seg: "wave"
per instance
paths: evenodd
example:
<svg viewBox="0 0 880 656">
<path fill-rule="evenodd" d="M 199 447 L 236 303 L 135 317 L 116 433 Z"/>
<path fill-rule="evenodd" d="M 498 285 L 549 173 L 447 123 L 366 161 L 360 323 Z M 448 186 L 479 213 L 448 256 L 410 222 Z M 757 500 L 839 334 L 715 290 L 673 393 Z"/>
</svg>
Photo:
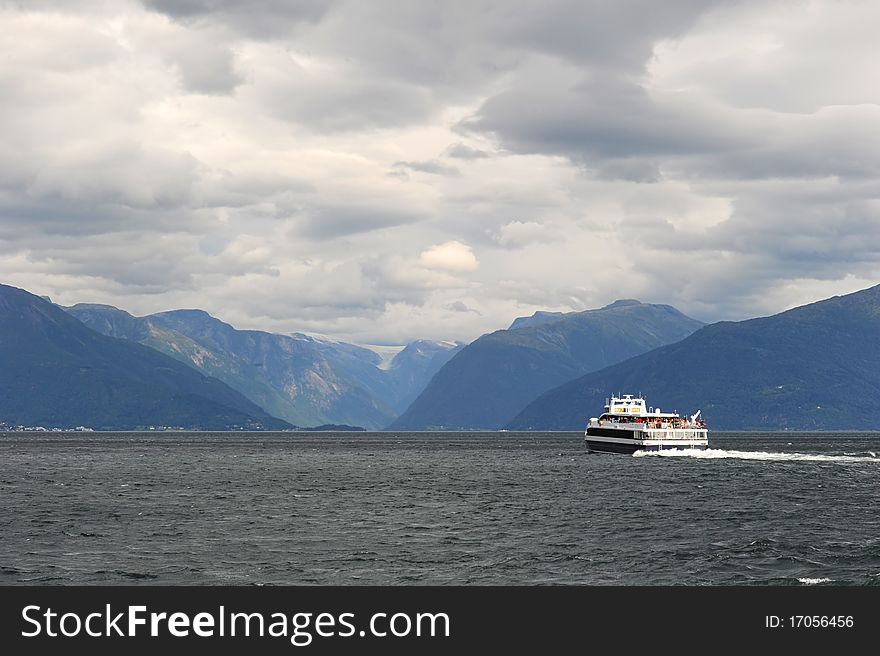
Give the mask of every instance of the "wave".
<svg viewBox="0 0 880 656">
<path fill-rule="evenodd" d="M 818 454 L 752 451 L 743 451 L 716 449 L 699 450 L 695 449 L 670 449 L 661 451 L 638 451 L 632 454 L 636 457 L 658 456 L 663 457 L 688 457 L 702 459 L 731 459 L 777 461 L 808 461 L 819 462 L 852 463 L 874 462 L 880 464 L 880 460 L 872 451 L 864 455 L 838 455 Z"/>
</svg>

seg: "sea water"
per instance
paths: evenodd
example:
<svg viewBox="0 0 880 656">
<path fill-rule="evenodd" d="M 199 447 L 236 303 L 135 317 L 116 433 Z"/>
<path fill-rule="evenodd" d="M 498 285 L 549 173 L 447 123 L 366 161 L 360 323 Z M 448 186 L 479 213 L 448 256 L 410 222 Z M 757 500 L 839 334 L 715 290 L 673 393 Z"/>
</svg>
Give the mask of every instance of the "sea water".
<svg viewBox="0 0 880 656">
<path fill-rule="evenodd" d="M 0 434 L 0 584 L 464 584 L 717 585 L 721 584 L 864 585 L 880 583 L 880 516 L 876 511 L 880 480 L 880 434 L 711 434 L 708 451 L 626 455 L 587 453 L 580 433 L 174 433 Z"/>
</svg>

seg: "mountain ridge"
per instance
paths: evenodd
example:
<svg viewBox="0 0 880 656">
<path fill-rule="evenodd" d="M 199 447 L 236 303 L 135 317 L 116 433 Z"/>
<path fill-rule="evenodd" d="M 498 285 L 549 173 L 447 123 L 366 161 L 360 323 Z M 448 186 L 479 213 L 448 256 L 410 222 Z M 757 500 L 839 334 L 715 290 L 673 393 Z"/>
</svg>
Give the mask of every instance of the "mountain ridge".
<svg viewBox="0 0 880 656">
<path fill-rule="evenodd" d="M 727 321 L 705 326 L 683 340 L 588 374 L 549 390 L 523 408 L 505 427 L 520 430 L 582 430 L 587 418 L 601 411 L 601 402 L 612 391 L 642 390 L 651 404 L 692 412 L 699 408 L 712 428 L 724 430 L 876 430 L 876 423 L 869 414 L 856 410 L 862 403 L 853 403 L 853 389 L 858 389 L 866 404 L 880 403 L 880 350 L 874 345 L 880 332 L 880 284 L 851 294 L 836 296 L 793 308 L 777 314 L 737 322 Z"/>
<path fill-rule="evenodd" d="M 104 334 L 137 342 L 155 349 L 195 369 L 223 381 L 272 414 L 300 426 L 331 424 L 363 426 L 372 429 L 383 427 L 408 405 L 414 392 L 419 392 L 432 374 L 461 347 L 421 340 L 403 347 L 383 370 L 381 356 L 369 348 L 336 340 L 323 339 L 303 333 L 279 334 L 255 330 L 240 330 L 200 309 L 173 310 L 137 317 L 121 309 L 101 304 L 78 304 L 64 309 L 91 328 Z"/>
<path fill-rule="evenodd" d="M 199 373 L 148 347 L 99 334 L 48 301 L 19 288 L 0 284 L 0 357 L 4 363 L 0 375 L 0 418 L 8 425 L 39 425 L 61 428 L 79 426 L 111 430 L 138 429 L 157 426 L 218 430 L 241 429 L 291 429 L 292 425 L 271 415 L 222 382 Z"/>
<path fill-rule="evenodd" d="M 531 400 L 552 387 L 590 371 L 672 341 L 678 341 L 704 324 L 667 305 L 622 301 L 594 310 L 570 313 L 530 325 L 485 334 L 461 350 L 442 367 L 408 409 L 388 427 L 393 430 L 458 429 L 499 429 Z"/>
</svg>

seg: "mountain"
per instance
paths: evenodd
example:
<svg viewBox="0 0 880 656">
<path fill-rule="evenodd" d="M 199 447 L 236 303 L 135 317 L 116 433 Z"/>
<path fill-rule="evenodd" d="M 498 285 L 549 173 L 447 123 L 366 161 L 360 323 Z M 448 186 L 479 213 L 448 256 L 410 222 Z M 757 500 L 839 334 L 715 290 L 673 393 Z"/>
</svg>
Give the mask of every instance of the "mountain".
<svg viewBox="0 0 880 656">
<path fill-rule="evenodd" d="M 369 345 L 356 345 L 326 338 L 293 333 L 293 337 L 311 342 L 322 354 L 331 366 L 377 399 L 389 409 L 391 418 L 397 417 L 423 389 L 437 371 L 465 345 L 461 342 L 417 340 L 402 347 L 388 347 Z M 368 425 L 372 428 L 380 428 L 387 425 L 387 421 Z"/>
<path fill-rule="evenodd" d="M 463 349 L 444 365 L 410 407 L 389 428 L 396 430 L 457 429 L 496 429 L 505 425 L 528 403 L 547 390 L 583 374 L 686 337 L 703 325 L 669 306 L 646 304 L 632 300 L 621 300 L 600 309 L 554 316 L 539 313 L 525 321 L 514 321 L 512 328 L 484 335 Z"/>
<path fill-rule="evenodd" d="M 528 405 L 506 426 L 513 429 L 583 430 L 588 418 L 601 412 L 604 399 L 612 393 L 644 393 L 650 405 L 691 413 L 699 408 L 712 429 L 733 430 L 877 430 L 878 423 L 873 411 L 880 401 L 880 285 L 861 291 L 802 306 L 776 315 L 739 322 L 723 322 L 706 326 L 686 339 L 576 379 L 551 390 Z"/>
<path fill-rule="evenodd" d="M 519 317 L 514 320 L 508 329 L 512 330 L 546 324 L 566 316 L 566 313 L 558 312 L 537 311 L 530 317 Z"/>
<path fill-rule="evenodd" d="M 78 426 L 117 430 L 160 426 L 217 430 L 232 429 L 291 429 L 289 423 L 273 417 L 230 387 L 147 347 L 98 334 L 48 301 L 17 288 L 0 284 L 0 420 L 6 424 L 68 428 Z"/>
<path fill-rule="evenodd" d="M 341 424 L 378 428 L 384 426 L 401 412 L 434 374 L 462 345 L 445 342 L 416 342 L 404 348 L 367 347 L 300 333 L 283 335 L 251 330 L 239 330 L 201 310 L 178 310 L 138 317 L 108 305 L 80 304 L 65 309 L 92 329 L 107 335 L 137 342 L 162 352 L 195 369 L 223 381 L 271 414 L 301 426 Z"/>
<path fill-rule="evenodd" d="M 398 416 L 408 408 L 438 371 L 466 345 L 460 342 L 418 340 L 410 343 L 393 358 L 388 369 L 390 381 L 393 381 L 394 399 L 393 406 Z"/>
</svg>

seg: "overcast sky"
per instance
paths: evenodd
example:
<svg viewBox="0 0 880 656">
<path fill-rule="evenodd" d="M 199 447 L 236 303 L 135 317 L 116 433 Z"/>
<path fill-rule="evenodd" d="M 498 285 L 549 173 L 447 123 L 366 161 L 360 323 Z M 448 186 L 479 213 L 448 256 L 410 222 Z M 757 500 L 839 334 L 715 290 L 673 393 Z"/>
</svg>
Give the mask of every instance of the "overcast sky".
<svg viewBox="0 0 880 656">
<path fill-rule="evenodd" d="M 564 311 L 596 308 L 622 297 L 669 304 L 704 322 L 762 315 L 880 283 L 880 3 L 841 0 L 780 2 L 515 0 L 480 1 L 126 0 L 0 2 L 0 280 L 66 304 L 102 301 L 138 314 L 187 307 L 200 307 L 240 328 L 317 332 L 361 342 L 394 344 L 415 338 L 470 340 L 538 309 Z"/>
</svg>

